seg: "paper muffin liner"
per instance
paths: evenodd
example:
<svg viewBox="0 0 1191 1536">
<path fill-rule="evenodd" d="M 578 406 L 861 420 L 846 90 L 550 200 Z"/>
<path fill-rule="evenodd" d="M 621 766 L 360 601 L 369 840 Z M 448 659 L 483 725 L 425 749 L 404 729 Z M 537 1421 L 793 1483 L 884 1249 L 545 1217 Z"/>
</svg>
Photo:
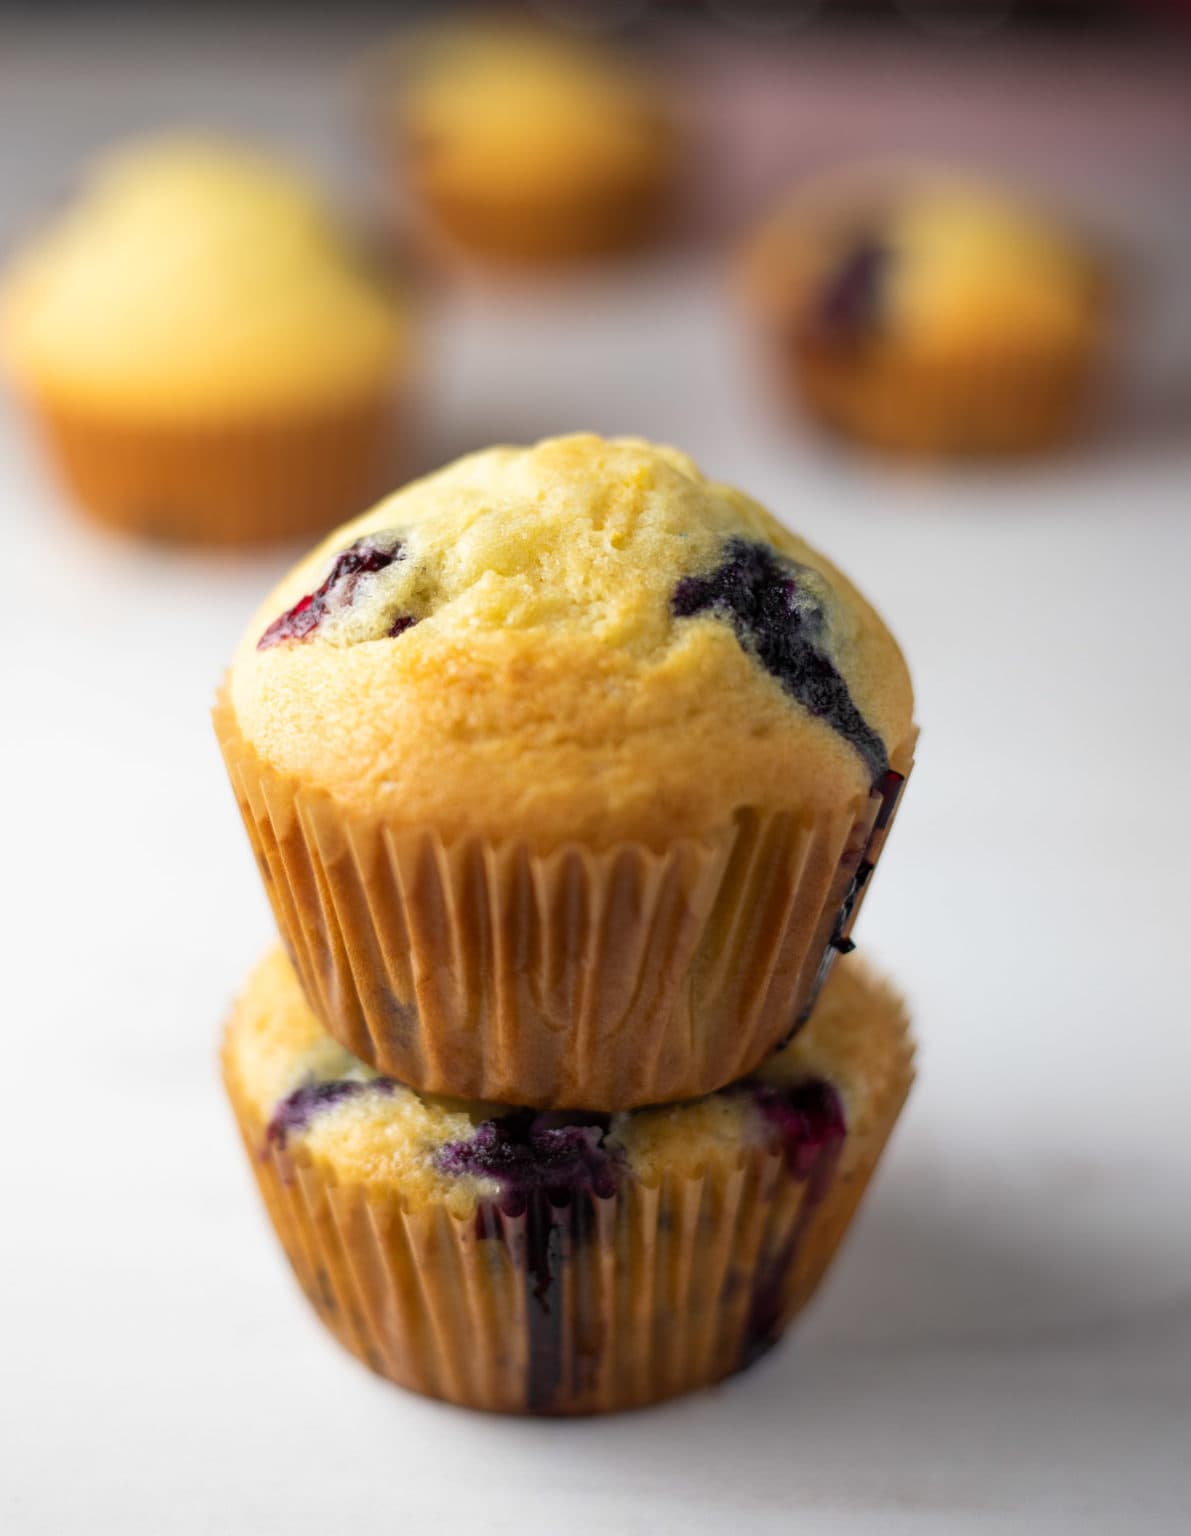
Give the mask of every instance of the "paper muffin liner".
<svg viewBox="0 0 1191 1536">
<path fill-rule="evenodd" d="M 766 1354 L 817 1289 L 857 1209 L 909 1090 L 912 1074 L 909 1046 L 875 1096 L 864 1125 L 816 1152 L 813 1163 L 792 1174 L 781 1151 L 745 1144 L 687 1176 L 669 1172 L 650 1184 L 629 1176 L 611 1196 L 584 1194 L 554 1205 L 542 1193 L 513 1215 L 486 1201 L 467 1217 L 452 1216 L 442 1205 L 410 1209 L 398 1191 L 342 1181 L 300 1145 L 289 1152 L 271 1140 L 225 1060 L 225 1082 L 266 1208 L 300 1285 L 322 1320 L 347 1349 L 375 1371 L 408 1389 L 472 1408 L 514 1413 L 587 1414 L 639 1407 L 718 1382 Z"/>
<path fill-rule="evenodd" d="M 888 451 L 942 458 L 954 455 L 1000 456 L 1042 452 L 1058 446 L 1076 434 L 1087 404 L 1097 351 L 1091 336 L 1063 352 L 948 357 L 935 360 L 798 343 L 775 361 L 785 392 L 798 398 L 822 423 L 853 438 Z"/>
<path fill-rule="evenodd" d="M 413 187 L 417 200 L 410 226 L 430 260 L 450 266 L 468 257 L 507 266 L 553 266 L 626 251 L 649 243 L 663 227 L 670 210 L 664 173 L 652 171 L 620 183 L 560 192 L 556 197 L 497 195 L 482 187 L 470 192 L 441 184 L 413 150 L 395 158 L 394 177 L 398 163 L 407 168 L 401 182 Z"/>
<path fill-rule="evenodd" d="M 390 485 L 400 433 L 392 389 L 386 389 L 319 410 L 249 418 L 188 417 L 166 420 L 138 419 L 41 398 L 31 401 L 32 414 L 54 463 L 77 502 L 100 523 L 146 538 L 227 546 L 307 536 L 327 530 L 368 505 Z"/>
<path fill-rule="evenodd" d="M 542 854 L 523 842 L 445 841 L 431 828 L 401 828 L 361 816 L 271 768 L 243 737 L 225 694 L 213 712 L 217 734 L 273 911 L 311 1007 L 331 1034 L 358 1058 L 420 1091 L 539 1107 L 577 1107 L 608 1112 L 705 1094 L 749 1073 L 808 1013 L 833 947 L 851 947 L 847 936 L 911 765 L 912 740 L 899 752 L 882 788 L 841 811 L 815 818 L 745 809 L 716 838 L 681 840 L 659 853 L 632 842 L 597 851 L 573 844 Z"/>
</svg>

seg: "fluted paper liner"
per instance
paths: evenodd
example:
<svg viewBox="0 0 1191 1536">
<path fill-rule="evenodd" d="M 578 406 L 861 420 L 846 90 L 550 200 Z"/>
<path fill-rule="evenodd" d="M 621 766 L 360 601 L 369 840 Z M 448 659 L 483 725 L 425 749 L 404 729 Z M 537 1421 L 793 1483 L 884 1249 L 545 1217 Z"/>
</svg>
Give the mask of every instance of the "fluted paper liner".
<svg viewBox="0 0 1191 1536">
<path fill-rule="evenodd" d="M 1099 341 L 1095 335 L 1063 356 L 1032 353 L 966 358 L 950 355 L 941 359 L 863 355 L 829 350 L 809 343 L 799 344 L 788 358 L 780 348 L 775 363 L 788 391 L 800 397 L 823 422 L 884 450 L 932 456 L 1033 453 L 1053 448 L 1074 434 L 1086 404 Z"/>
<path fill-rule="evenodd" d="M 488 1202 L 468 1217 L 454 1217 L 440 1205 L 411 1209 L 397 1191 L 341 1181 L 299 1143 L 288 1151 L 271 1141 L 224 1057 L 227 1087 L 268 1213 L 305 1295 L 340 1342 L 375 1371 L 406 1388 L 468 1407 L 515 1413 L 584 1414 L 638 1407 L 717 1382 L 763 1355 L 815 1292 L 850 1223 L 906 1097 L 912 1076 L 908 1043 L 886 1081 L 876 1087 L 864 1125 L 847 1129 L 842 1148 L 823 1149 L 808 1176 L 794 1177 L 780 1152 L 762 1144 L 721 1151 L 691 1178 L 668 1172 L 651 1185 L 628 1175 L 612 1196 L 583 1195 L 560 1207 L 541 1202 L 512 1217 Z"/>
<path fill-rule="evenodd" d="M 913 742 L 907 743 L 882 789 L 841 812 L 810 819 L 746 809 L 716 838 L 680 840 L 660 854 L 633 842 L 596 852 L 573 844 L 542 854 L 522 842 L 444 841 L 430 828 L 400 828 L 348 812 L 328 794 L 309 791 L 265 763 L 241 734 L 225 695 L 213 716 L 229 774 L 281 933 L 312 1008 L 329 1032 L 358 1058 L 420 1091 L 539 1107 L 578 1107 L 608 1112 L 705 1094 L 749 1073 L 808 1013 L 834 946 L 849 948 L 848 933 L 910 766 Z"/>
<path fill-rule="evenodd" d="M 550 267 L 623 251 L 645 244 L 664 226 L 669 210 L 664 174 L 650 167 L 643 174 L 597 193 L 586 187 L 581 197 L 527 196 L 518 207 L 512 198 L 488 199 L 441 184 L 414 149 L 400 157 L 386 151 L 396 170 L 399 160 L 406 166 L 404 185 L 413 189 L 416 201 L 401 203 L 406 229 L 415 237 L 419 250 L 445 269 L 468 269 L 478 260 L 500 266 Z"/>
<path fill-rule="evenodd" d="M 72 407 L 47 399 L 32 401 L 33 414 L 50 455 L 79 504 L 98 521 L 130 533 L 163 540 L 228 546 L 322 533 L 368 505 L 392 481 L 395 423 L 393 395 L 386 389 L 334 407 L 247 419 L 179 417 L 176 421 L 141 420 Z"/>
</svg>

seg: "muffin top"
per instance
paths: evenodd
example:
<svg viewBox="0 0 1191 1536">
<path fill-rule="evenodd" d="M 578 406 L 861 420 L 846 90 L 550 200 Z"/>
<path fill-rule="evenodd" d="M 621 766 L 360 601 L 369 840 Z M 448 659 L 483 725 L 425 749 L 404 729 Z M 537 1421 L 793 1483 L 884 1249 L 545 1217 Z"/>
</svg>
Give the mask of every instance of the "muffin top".
<svg viewBox="0 0 1191 1536">
<path fill-rule="evenodd" d="M 851 958 L 834 967 L 813 1016 L 798 1036 L 751 1077 L 703 1099 L 610 1115 L 570 1111 L 544 1113 L 422 1095 L 374 1072 L 331 1039 L 310 1011 L 288 958 L 277 948 L 257 967 L 230 1018 L 224 1042 L 225 1069 L 262 1129 L 265 1143 L 328 1167 L 339 1178 L 397 1190 L 410 1207 L 441 1202 L 456 1215 L 468 1216 L 482 1199 L 517 1199 L 536 1187 L 562 1191 L 582 1186 L 608 1196 L 628 1177 L 654 1186 L 666 1173 L 691 1177 L 710 1163 L 738 1163 L 746 1150 L 766 1143 L 783 1152 L 794 1176 L 806 1173 L 818 1150 L 851 1136 L 861 1143 L 887 1091 L 909 1073 L 910 1050 L 904 1009 L 895 994 Z"/>
<path fill-rule="evenodd" d="M 920 171 L 883 176 L 875 172 L 842 177 L 799 194 L 760 230 L 745 256 L 746 284 L 777 321 L 801 340 L 827 345 L 879 341 L 941 354 L 956 346 L 1019 350 L 1082 338 L 1103 296 L 1104 275 L 1089 251 L 1044 216 L 996 190 Z"/>
<path fill-rule="evenodd" d="M 287 168 L 251 151 L 211 141 L 178 138 L 155 141 L 114 154 L 100 164 L 74 205 L 17 257 L 5 281 L 0 322 L 7 363 L 19 382 L 60 402 L 159 415 L 200 409 L 218 413 L 312 405 L 375 390 L 390 370 L 401 323 L 392 298 L 366 268 L 314 188 Z"/>
<path fill-rule="evenodd" d="M 633 840 L 656 848 L 723 829 L 740 807 L 820 812 L 860 803 L 913 729 L 911 684 L 898 646 L 870 606 L 832 565 L 741 492 L 706 479 L 684 454 L 639 440 L 580 435 L 479 452 L 404 488 L 331 536 L 281 582 L 249 625 L 232 667 L 229 698 L 240 733 L 267 765 L 365 815 L 376 814 L 394 826 L 430 826 L 443 838 L 525 839 L 540 851 L 574 840 L 600 847 Z"/>
<path fill-rule="evenodd" d="M 662 163 L 672 147 L 668 121 L 655 86 L 628 61 L 589 44 L 528 27 L 472 24 L 432 27 L 405 40 L 394 52 L 401 88 L 395 93 L 393 114 L 403 137 L 440 187 L 528 194 L 569 190 L 573 186 L 637 176 L 643 165 Z"/>
</svg>

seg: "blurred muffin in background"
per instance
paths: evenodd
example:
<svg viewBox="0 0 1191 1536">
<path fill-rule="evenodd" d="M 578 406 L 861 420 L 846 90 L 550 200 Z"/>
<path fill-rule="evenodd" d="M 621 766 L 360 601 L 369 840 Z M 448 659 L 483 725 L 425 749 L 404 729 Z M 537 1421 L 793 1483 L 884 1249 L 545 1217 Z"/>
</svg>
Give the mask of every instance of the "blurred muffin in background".
<svg viewBox="0 0 1191 1536">
<path fill-rule="evenodd" d="M 283 165 L 240 147 L 198 138 L 165 138 L 117 152 L 97 168 L 74 207 L 16 257 L 0 292 L 0 340 L 9 373 L 40 426 L 51 455 L 80 503 L 103 522 L 152 537 L 230 544 L 316 533 L 366 505 L 393 476 L 394 387 L 407 340 L 406 318 L 311 185 Z"/>
<path fill-rule="evenodd" d="M 635 247 L 646 240 L 662 222 L 675 169 L 675 136 L 656 84 L 636 66 L 593 45 L 526 26 L 458 23 L 416 32 L 392 48 L 378 68 L 381 134 L 437 242 L 504 265 L 562 263 Z"/>
<path fill-rule="evenodd" d="M 1067 232 L 997 191 L 936 174 L 903 172 L 843 177 L 797 195 L 753 236 L 742 262 L 746 299 L 759 318 L 783 388 L 830 428 L 878 448 L 927 456 L 999 456 L 1046 450 L 1068 438 L 1079 424 L 1100 355 L 1108 307 L 1108 278 L 1097 257 Z"/>
</svg>

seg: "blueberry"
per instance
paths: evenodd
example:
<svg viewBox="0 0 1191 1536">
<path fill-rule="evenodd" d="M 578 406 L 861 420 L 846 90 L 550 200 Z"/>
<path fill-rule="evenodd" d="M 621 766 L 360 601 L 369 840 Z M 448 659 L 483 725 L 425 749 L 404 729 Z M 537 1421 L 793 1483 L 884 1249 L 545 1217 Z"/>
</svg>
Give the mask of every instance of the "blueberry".
<svg viewBox="0 0 1191 1536">
<path fill-rule="evenodd" d="M 875 784 L 889 768 L 884 742 L 860 714 L 843 679 L 827 653 L 827 618 L 823 606 L 806 581 L 809 569 L 781 556 L 766 544 L 733 537 L 725 546 L 721 563 L 709 573 L 684 577 L 676 586 L 670 604 L 677 619 L 709 614 L 730 624 L 740 644 L 812 715 L 825 719 L 861 756 Z"/>
<path fill-rule="evenodd" d="M 289 1135 L 306 1129 L 313 1117 L 322 1109 L 354 1097 L 368 1089 L 378 1089 L 388 1093 L 395 1085 L 392 1079 L 380 1077 L 366 1080 L 348 1079 L 304 1083 L 278 1104 L 268 1124 L 266 1135 L 268 1142 L 284 1151 Z"/>
<path fill-rule="evenodd" d="M 441 1148 L 435 1160 L 440 1171 L 453 1176 L 468 1175 L 490 1178 L 500 1184 L 502 1209 L 517 1214 L 538 1191 L 561 1203 L 583 1190 L 605 1198 L 615 1192 L 619 1164 L 613 1151 L 604 1146 L 609 1117 L 591 1114 L 545 1114 L 530 1110 L 516 1110 L 499 1118 L 483 1122 L 467 1140 L 450 1143 Z"/>
<path fill-rule="evenodd" d="M 554 1299 L 555 1284 L 577 1246 L 591 1240 L 598 1228 L 597 1202 L 615 1194 L 621 1169 L 618 1155 L 605 1144 L 611 1117 L 578 1111 L 543 1112 L 519 1109 L 479 1125 L 470 1138 L 443 1146 L 435 1158 L 439 1170 L 449 1175 L 472 1175 L 495 1180 L 500 1195 L 480 1202 L 476 1215 L 475 1236 L 508 1245 L 523 1278 L 528 1336 L 526 1406 L 530 1412 L 551 1412 L 568 1370 L 580 1370 L 568 1321 Z"/>
<path fill-rule="evenodd" d="M 830 1084 L 820 1079 L 810 1079 L 786 1085 L 763 1082 L 747 1082 L 742 1090 L 748 1093 L 765 1121 L 778 1134 L 788 1170 L 796 1177 L 808 1179 L 824 1153 L 841 1143 L 846 1131 L 842 1106 L 837 1094 Z"/>
<path fill-rule="evenodd" d="M 811 328 L 816 339 L 854 341 L 873 333 L 880 327 L 883 293 L 892 254 L 890 248 L 875 235 L 869 234 L 858 239 L 829 273 L 818 297 L 817 306 L 811 318 Z"/>
<path fill-rule="evenodd" d="M 337 556 L 326 579 L 315 591 L 306 595 L 269 625 L 257 643 L 257 650 L 263 650 L 289 640 L 305 640 L 315 633 L 329 614 L 349 608 L 353 603 L 360 577 L 384 570 L 404 557 L 404 544 L 396 534 L 383 533 L 363 536 Z M 398 615 L 387 633 L 396 637 L 418 621 L 412 616 Z"/>
</svg>

